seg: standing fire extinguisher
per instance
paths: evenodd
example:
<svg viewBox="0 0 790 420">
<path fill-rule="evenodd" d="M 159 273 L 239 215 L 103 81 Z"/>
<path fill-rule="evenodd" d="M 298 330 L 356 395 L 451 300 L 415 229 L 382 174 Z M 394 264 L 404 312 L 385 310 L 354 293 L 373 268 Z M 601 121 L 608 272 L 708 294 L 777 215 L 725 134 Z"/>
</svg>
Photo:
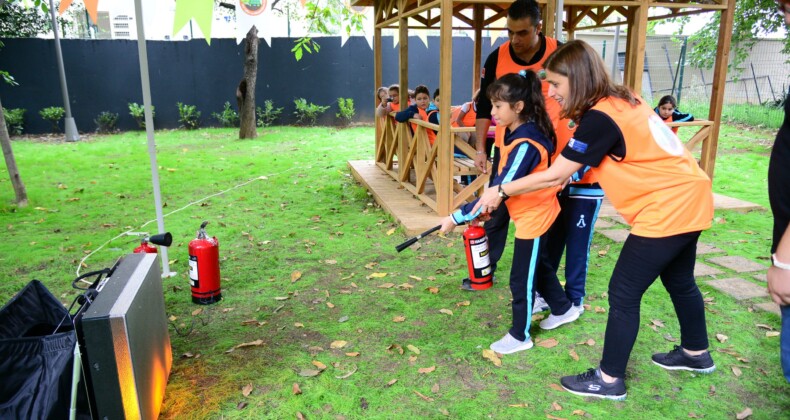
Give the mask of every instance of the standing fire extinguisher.
<svg viewBox="0 0 790 420">
<path fill-rule="evenodd" d="M 493 285 L 488 242 L 484 228 L 480 226 L 478 221 L 475 218 L 463 232 L 464 243 L 468 266 L 469 277 L 470 285 L 472 290 L 484 290 L 489 288 Z"/>
<path fill-rule="evenodd" d="M 189 258 L 189 276 L 193 303 L 202 304 L 212 304 L 221 300 L 220 272 L 219 263 L 219 245 L 216 237 L 208 238 L 205 228 L 209 221 L 204 221 L 201 225 L 197 233 L 197 238 L 191 241 L 188 246 Z"/>
</svg>

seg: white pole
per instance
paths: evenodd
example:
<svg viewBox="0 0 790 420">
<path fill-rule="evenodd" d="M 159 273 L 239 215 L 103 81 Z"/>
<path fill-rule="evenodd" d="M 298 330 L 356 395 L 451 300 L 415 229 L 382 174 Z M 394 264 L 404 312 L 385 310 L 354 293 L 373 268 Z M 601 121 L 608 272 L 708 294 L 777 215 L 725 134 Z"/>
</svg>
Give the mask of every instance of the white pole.
<svg viewBox="0 0 790 420">
<path fill-rule="evenodd" d="M 619 47 L 620 29 L 620 25 L 615 26 L 615 30 L 613 46 L 613 58 L 611 70 L 611 75 L 613 82 L 617 83 L 620 77 L 619 70 Z"/>
<path fill-rule="evenodd" d="M 138 46 L 138 51 L 140 67 L 142 89 L 145 112 L 145 118 L 148 149 L 150 161 L 158 231 L 160 234 L 165 232 L 162 204 L 154 135 L 154 128 L 151 99 L 146 43 L 144 29 L 144 21 L 141 0 L 135 0 L 135 16 L 137 28 Z M 163 277 L 170 277 L 175 275 L 175 272 L 170 272 L 167 247 L 160 247 Z"/>
<path fill-rule="evenodd" d="M 65 116 L 64 122 L 65 138 L 67 142 L 79 141 L 79 136 L 74 118 L 72 117 L 66 80 L 59 35 L 53 0 L 49 0 L 50 7 L 49 8 L 51 17 L 55 43 L 56 55 L 60 81 L 64 104 Z"/>
<path fill-rule="evenodd" d="M 564 0 L 556 0 L 556 7 L 555 30 L 555 39 L 562 40 L 563 26 L 563 16 Z"/>
</svg>

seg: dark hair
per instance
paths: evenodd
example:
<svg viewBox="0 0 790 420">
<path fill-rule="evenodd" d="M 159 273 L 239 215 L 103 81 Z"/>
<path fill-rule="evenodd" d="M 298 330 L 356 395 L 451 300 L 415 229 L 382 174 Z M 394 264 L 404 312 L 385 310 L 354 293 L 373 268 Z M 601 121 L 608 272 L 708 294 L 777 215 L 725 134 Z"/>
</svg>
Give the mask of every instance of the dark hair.
<svg viewBox="0 0 790 420">
<path fill-rule="evenodd" d="M 400 92 L 399 85 L 395 84 L 389 86 L 388 90 L 394 90 L 398 91 L 398 93 Z"/>
<path fill-rule="evenodd" d="M 438 88 L 434 91 L 433 96 L 434 100 L 437 96 L 440 96 L 440 89 Z"/>
<path fill-rule="evenodd" d="M 417 94 L 422 93 L 426 94 L 430 99 L 430 93 L 428 87 L 424 85 L 418 85 L 414 90 L 414 96 L 416 97 Z"/>
<path fill-rule="evenodd" d="M 416 92 L 414 90 L 410 89 L 407 92 L 408 96 L 411 98 L 415 97 L 416 96 Z M 427 93 L 427 87 L 425 87 L 426 91 Z"/>
<path fill-rule="evenodd" d="M 514 20 L 519 20 L 529 18 L 533 26 L 541 22 L 541 15 L 540 8 L 535 0 L 516 0 L 510 5 L 507 16 Z"/>
<path fill-rule="evenodd" d="M 489 86 L 486 92 L 491 101 L 500 101 L 509 103 L 512 108 L 520 101 L 525 104 L 518 116 L 524 121 L 533 121 L 537 127 L 550 141 L 556 149 L 556 136 L 554 128 L 546 109 L 540 81 L 536 73 L 530 70 L 523 70 L 518 74 L 513 73 L 504 75 Z"/>
<path fill-rule="evenodd" d="M 664 96 L 660 99 L 658 104 L 657 107 L 661 107 L 661 106 L 666 104 L 670 104 L 674 107 L 672 108 L 677 108 L 677 105 L 676 101 L 674 97 L 670 95 L 665 95 L 667 96 Z"/>
<path fill-rule="evenodd" d="M 544 63 L 544 69 L 568 78 L 569 84 L 569 97 L 564 98 L 564 103 L 561 117 L 570 119 L 578 122 L 581 117 L 585 113 L 602 99 L 608 97 L 616 97 L 624 100 L 635 106 L 640 103 L 628 87 L 614 84 L 608 74 L 602 60 L 596 51 L 588 44 L 580 40 L 573 40 L 564 44 L 548 57 Z"/>
</svg>

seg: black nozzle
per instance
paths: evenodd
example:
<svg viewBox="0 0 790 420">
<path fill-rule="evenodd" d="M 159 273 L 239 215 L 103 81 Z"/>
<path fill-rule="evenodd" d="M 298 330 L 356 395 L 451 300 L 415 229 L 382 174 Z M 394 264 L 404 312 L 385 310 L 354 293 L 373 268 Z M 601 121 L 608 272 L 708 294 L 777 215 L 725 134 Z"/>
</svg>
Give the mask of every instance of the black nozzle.
<svg viewBox="0 0 790 420">
<path fill-rule="evenodd" d="M 147 241 L 155 245 L 158 245 L 168 247 L 172 244 L 172 236 L 170 232 L 165 232 L 165 233 L 153 235 L 146 238 Z"/>
</svg>

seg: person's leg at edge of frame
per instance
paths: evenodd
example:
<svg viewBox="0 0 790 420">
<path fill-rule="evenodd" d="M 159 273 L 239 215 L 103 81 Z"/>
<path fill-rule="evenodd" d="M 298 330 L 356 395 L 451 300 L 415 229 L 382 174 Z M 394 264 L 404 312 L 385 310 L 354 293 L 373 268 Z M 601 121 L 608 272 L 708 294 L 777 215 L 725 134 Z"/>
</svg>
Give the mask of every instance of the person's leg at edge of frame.
<svg viewBox="0 0 790 420">
<path fill-rule="evenodd" d="M 535 273 L 537 265 L 537 259 L 539 255 L 540 239 L 526 240 L 516 238 L 514 246 L 513 261 L 510 276 L 510 287 L 513 299 L 511 304 L 512 314 L 512 326 L 506 335 L 501 339 L 491 344 L 490 349 L 502 354 L 510 354 L 531 348 L 533 344 L 528 331 L 531 322 L 532 312 L 532 304 Z"/>
<path fill-rule="evenodd" d="M 790 305 L 781 307 L 782 319 L 782 328 L 780 340 L 781 354 L 781 362 L 785 378 L 790 384 Z"/>
<path fill-rule="evenodd" d="M 585 294 L 589 260 L 589 254 L 594 232 L 594 227 L 603 199 L 579 198 L 570 197 L 567 201 L 568 215 L 566 223 L 567 235 L 565 275 L 565 291 L 568 298 L 582 312 Z"/>
<path fill-rule="evenodd" d="M 491 219 L 487 221 L 483 225 L 488 239 L 489 249 L 489 257 L 491 264 L 492 273 L 495 274 L 497 267 L 505 248 L 508 236 L 508 232 L 510 223 L 510 217 L 508 209 L 504 203 L 491 213 Z"/>
<path fill-rule="evenodd" d="M 545 235 L 546 241 L 544 247 L 545 261 L 548 265 L 547 270 L 553 273 L 556 278 L 561 260 L 566 246 L 566 229 L 565 231 L 567 210 L 565 209 L 567 197 L 567 189 L 559 193 L 558 198 L 560 207 L 560 211 L 557 217 Z M 546 299 L 539 293 L 535 300 L 533 312 L 537 313 L 551 309 Z"/>
<path fill-rule="evenodd" d="M 538 274 L 538 278 L 536 284 L 536 288 L 540 294 L 544 297 L 549 306 L 551 311 L 548 317 L 541 321 L 539 325 L 541 329 L 550 330 L 572 322 L 579 318 L 580 312 L 574 307 L 572 303 L 567 297 L 558 279 L 555 271 L 548 260 L 548 256 L 544 253 L 539 261 Z"/>
</svg>

